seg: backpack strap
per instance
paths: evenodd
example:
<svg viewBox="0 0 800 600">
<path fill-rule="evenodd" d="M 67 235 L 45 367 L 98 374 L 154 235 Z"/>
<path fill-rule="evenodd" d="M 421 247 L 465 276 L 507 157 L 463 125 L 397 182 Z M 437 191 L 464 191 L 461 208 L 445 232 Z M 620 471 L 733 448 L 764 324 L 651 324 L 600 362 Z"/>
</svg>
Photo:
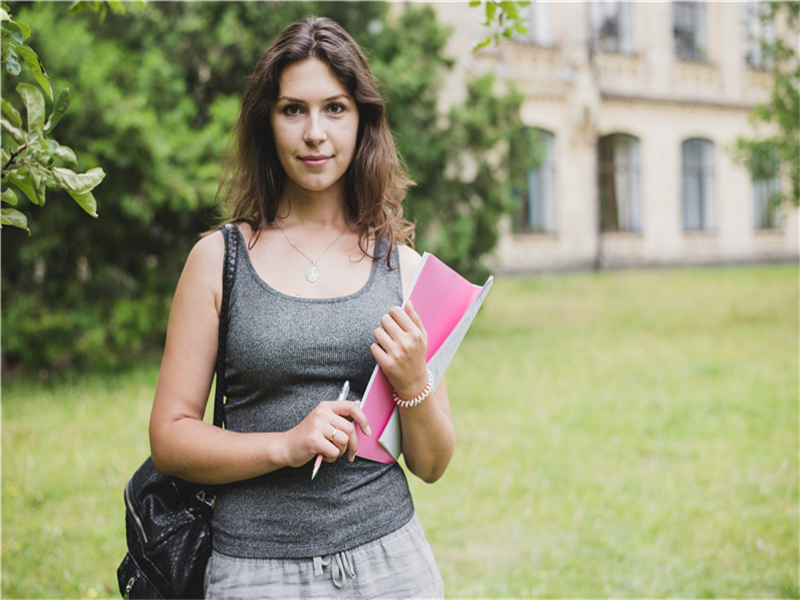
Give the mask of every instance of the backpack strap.
<svg viewBox="0 0 800 600">
<path fill-rule="evenodd" d="M 214 425 L 220 427 L 224 425 L 225 379 L 225 365 L 227 332 L 229 319 L 230 298 L 235 279 L 236 265 L 239 237 L 234 226 L 231 222 L 219 227 L 225 239 L 225 257 L 223 269 L 223 291 L 220 314 L 218 352 L 215 370 L 216 374 L 214 418 Z"/>
</svg>

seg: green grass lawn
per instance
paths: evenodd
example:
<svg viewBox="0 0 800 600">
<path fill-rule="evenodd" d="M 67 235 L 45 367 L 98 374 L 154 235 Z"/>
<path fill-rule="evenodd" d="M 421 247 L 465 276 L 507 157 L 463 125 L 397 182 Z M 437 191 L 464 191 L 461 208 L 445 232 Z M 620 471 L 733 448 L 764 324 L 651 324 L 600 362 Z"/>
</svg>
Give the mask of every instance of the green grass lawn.
<svg viewBox="0 0 800 600">
<path fill-rule="evenodd" d="M 433 486 L 412 480 L 416 507 L 442 570 L 449 596 L 492 597 L 798 597 L 798 268 L 794 266 L 659 270 L 499 279 L 447 375 L 458 438 L 457 452 L 445 477 Z M 83 376 L 58 384 L 4 382 L 2 390 L 2 596 L 9 598 L 117 596 L 115 570 L 125 552 L 122 486 L 147 453 L 147 422 L 157 369 L 142 366 L 120 376 Z"/>
</svg>

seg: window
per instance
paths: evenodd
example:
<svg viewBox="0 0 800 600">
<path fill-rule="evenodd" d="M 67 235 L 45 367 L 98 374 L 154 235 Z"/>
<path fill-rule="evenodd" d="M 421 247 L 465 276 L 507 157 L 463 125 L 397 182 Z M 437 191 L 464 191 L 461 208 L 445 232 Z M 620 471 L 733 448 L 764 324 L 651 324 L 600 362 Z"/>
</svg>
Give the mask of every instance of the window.
<svg viewBox="0 0 800 600">
<path fill-rule="evenodd" d="M 682 143 L 682 205 L 683 227 L 684 231 L 691 231 L 714 230 L 716 226 L 714 206 L 714 144 L 707 139 L 688 139 Z"/>
<path fill-rule="evenodd" d="M 681 1 L 673 3 L 673 26 L 676 54 L 681 60 L 702 62 L 707 59 L 706 12 L 705 2 L 687 2 Z"/>
<path fill-rule="evenodd" d="M 527 23 L 528 33 L 520 38 L 536 45 L 544 47 L 551 47 L 553 43 L 552 28 L 551 3 L 536 0 L 527 6 Z"/>
<path fill-rule="evenodd" d="M 752 157 L 750 167 L 752 182 L 754 229 L 773 229 L 778 228 L 782 225 L 781 206 L 780 164 L 777 157 L 777 152 L 774 147 L 764 146 L 757 156 Z"/>
<path fill-rule="evenodd" d="M 631 1 L 603 1 L 601 2 L 591 2 L 587 4 L 589 11 L 589 20 L 591 31 L 592 46 L 595 51 L 612 53 L 633 54 L 632 17 Z"/>
<path fill-rule="evenodd" d="M 754 225 L 755 229 L 772 229 L 779 228 L 782 222 L 780 206 L 780 181 L 777 175 L 769 179 L 754 179 L 752 183 L 754 206 Z"/>
<path fill-rule="evenodd" d="M 774 22 L 770 17 L 770 8 L 768 2 L 746 2 L 742 4 L 742 18 L 744 38 L 745 58 L 747 65 L 753 69 L 764 70 L 771 68 L 770 60 L 765 56 L 763 45 L 770 45 L 775 43 L 776 38 Z"/>
<path fill-rule="evenodd" d="M 614 134 L 600 138 L 598 145 L 601 231 L 618 231 L 641 232 L 641 213 L 639 187 L 639 139 L 625 134 Z"/>
<path fill-rule="evenodd" d="M 527 188 L 521 195 L 521 208 L 519 218 L 519 223 L 521 231 L 528 231 L 551 234 L 556 232 L 555 162 L 554 153 L 554 133 L 536 128 L 534 137 L 538 146 L 537 150 L 540 157 L 538 164 L 527 173 Z"/>
</svg>

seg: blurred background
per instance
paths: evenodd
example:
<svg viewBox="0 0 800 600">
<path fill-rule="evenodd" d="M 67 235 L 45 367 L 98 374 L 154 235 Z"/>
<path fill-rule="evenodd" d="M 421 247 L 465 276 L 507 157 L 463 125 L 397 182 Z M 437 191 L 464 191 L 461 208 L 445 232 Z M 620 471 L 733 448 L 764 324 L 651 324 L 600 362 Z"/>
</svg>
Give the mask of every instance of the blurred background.
<svg viewBox="0 0 800 600">
<path fill-rule="evenodd" d="M 221 218 L 215 202 L 221 162 L 248 72 L 271 39 L 290 22 L 310 14 L 329 16 L 343 25 L 363 48 L 384 95 L 397 144 L 417 185 L 408 194 L 405 215 L 418 222 L 417 249 L 432 252 L 477 283 L 493 272 L 498 281 L 448 374 L 460 444 L 448 476 L 434 487 L 413 482 L 417 509 L 441 566 L 449 596 L 798 597 L 798 162 L 798 111 L 796 47 L 798 26 L 796 3 L 481 2 L 296 2 L 8 3 L 8 14 L 31 29 L 26 41 L 44 65 L 55 95 L 69 87 L 72 102 L 53 135 L 79 157 L 78 171 L 101 167 L 107 175 L 94 190 L 99 218 L 92 218 L 62 190 L 48 190 L 47 204 L 39 207 L 14 188 L 31 233 L 6 225 L 2 231 L 3 520 L 2 595 L 9 598 L 115 596 L 114 569 L 125 554 L 122 485 L 148 453 L 147 422 L 174 287 L 191 246 Z M 38 81 L 24 66 L 18 76 L 2 75 L 3 116 L 27 110 L 15 86 Z M 11 131 L 3 126 L 4 170 L 13 162 Z M 14 31 L 3 23 L 4 65 Z"/>
</svg>

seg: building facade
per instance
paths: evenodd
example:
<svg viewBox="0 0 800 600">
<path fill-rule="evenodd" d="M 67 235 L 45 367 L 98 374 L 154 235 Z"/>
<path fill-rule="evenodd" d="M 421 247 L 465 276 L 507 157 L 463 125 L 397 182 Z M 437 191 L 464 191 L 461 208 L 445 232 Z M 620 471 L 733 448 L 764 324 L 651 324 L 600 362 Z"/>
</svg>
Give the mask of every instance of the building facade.
<svg viewBox="0 0 800 600">
<path fill-rule="evenodd" d="M 780 24 L 763 24 L 759 18 L 760 3 L 666 2 L 605 2 L 571 3 L 535 1 L 528 8 L 528 34 L 472 54 L 469 48 L 484 34 L 480 11 L 460 2 L 434 3 L 441 22 L 453 24 L 449 53 L 458 60 L 447 94 L 454 99 L 461 93 L 463 78 L 492 69 L 525 94 L 521 118 L 539 140 L 539 156 L 531 158 L 527 190 L 520 192 L 518 214 L 504 223 L 502 240 L 492 259 L 494 269 L 507 272 L 577 268 L 798 260 L 798 212 L 769 201 L 779 179 L 753 181 L 747 168 L 732 158 L 736 138 L 754 135 L 749 116 L 754 106 L 768 98 L 771 84 L 768 66 L 761 52 L 760 39 L 783 34 Z"/>
</svg>

